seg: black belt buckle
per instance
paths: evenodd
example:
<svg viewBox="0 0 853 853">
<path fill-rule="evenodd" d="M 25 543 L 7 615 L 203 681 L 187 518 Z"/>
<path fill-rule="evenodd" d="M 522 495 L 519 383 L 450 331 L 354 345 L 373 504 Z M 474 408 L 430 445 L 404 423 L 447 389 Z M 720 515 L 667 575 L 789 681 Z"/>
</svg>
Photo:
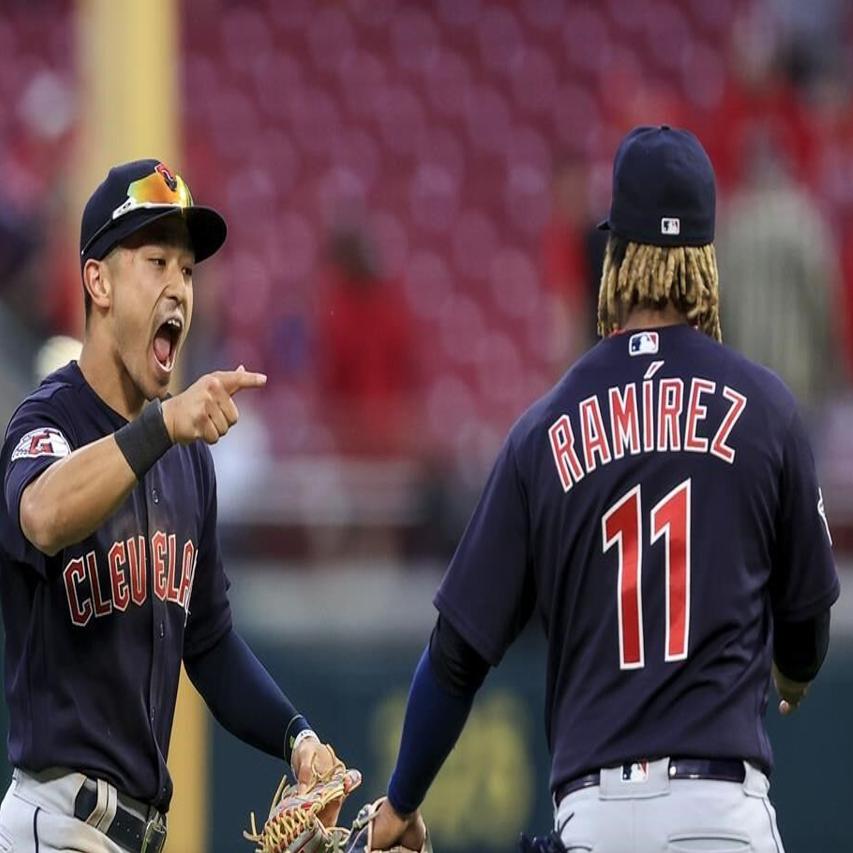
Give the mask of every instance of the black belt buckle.
<svg viewBox="0 0 853 853">
<path fill-rule="evenodd" d="M 160 818 L 156 818 L 148 821 L 146 825 L 140 853 L 162 853 L 165 844 L 166 836 L 166 828 Z"/>
</svg>

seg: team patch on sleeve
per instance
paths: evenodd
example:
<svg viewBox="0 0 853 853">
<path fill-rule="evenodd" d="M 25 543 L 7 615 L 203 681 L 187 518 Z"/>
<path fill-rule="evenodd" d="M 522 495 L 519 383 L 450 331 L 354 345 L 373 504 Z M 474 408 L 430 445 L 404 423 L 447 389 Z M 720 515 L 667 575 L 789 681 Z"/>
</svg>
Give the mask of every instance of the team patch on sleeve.
<svg viewBox="0 0 853 853">
<path fill-rule="evenodd" d="M 11 461 L 27 458 L 31 459 L 46 456 L 61 458 L 69 455 L 71 450 L 67 440 L 59 430 L 52 428 L 41 428 L 26 433 L 20 440 L 11 457 Z"/>
</svg>

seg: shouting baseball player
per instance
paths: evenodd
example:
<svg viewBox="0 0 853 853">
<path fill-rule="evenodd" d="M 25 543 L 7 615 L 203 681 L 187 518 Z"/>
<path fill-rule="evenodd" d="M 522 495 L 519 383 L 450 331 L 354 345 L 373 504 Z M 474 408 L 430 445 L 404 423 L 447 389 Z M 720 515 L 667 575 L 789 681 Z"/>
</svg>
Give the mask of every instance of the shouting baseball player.
<svg viewBox="0 0 853 853">
<path fill-rule="evenodd" d="M 665 126 L 637 128 L 626 136 L 616 153 L 608 245 L 600 289 L 599 343 L 514 424 L 436 597 L 439 619 L 413 678 L 398 759 L 385 800 L 372 808 L 372 820 L 352 849 L 422 848 L 425 830 L 417 808 L 466 721 L 475 692 L 535 611 L 548 637 L 546 712 L 556 833 L 569 851 L 644 853 L 654 850 L 746 850 L 781 853 L 782 845 L 768 794 L 772 755 L 763 721 L 772 669 L 783 715 L 796 708 L 822 664 L 828 645 L 829 609 L 840 592 L 814 464 L 796 402 L 777 376 L 721 345 L 714 238 L 715 182 L 711 163 L 695 135 Z M 553 837 L 535 849 L 555 849 Z"/>
<path fill-rule="evenodd" d="M 10 422 L 0 456 L 5 505 L 0 517 L 0 580 L 6 649 L 5 689 L 10 718 L 8 749 L 14 777 L 0 808 L 0 851 L 160 852 L 172 788 L 166 764 L 181 662 L 219 722 L 246 743 L 290 761 L 300 782 L 332 765 L 332 757 L 233 628 L 216 531 L 216 485 L 209 445 L 217 442 L 239 420 L 235 394 L 264 386 L 267 377 L 242 369 L 207 374 L 182 393 L 170 398 L 166 392 L 193 315 L 193 266 L 220 249 L 227 225 L 215 210 L 194 205 L 184 180 L 157 160 L 141 160 L 114 167 L 92 195 L 83 212 L 80 245 L 87 327 L 81 357 L 53 373 L 20 405 Z"/>
</svg>

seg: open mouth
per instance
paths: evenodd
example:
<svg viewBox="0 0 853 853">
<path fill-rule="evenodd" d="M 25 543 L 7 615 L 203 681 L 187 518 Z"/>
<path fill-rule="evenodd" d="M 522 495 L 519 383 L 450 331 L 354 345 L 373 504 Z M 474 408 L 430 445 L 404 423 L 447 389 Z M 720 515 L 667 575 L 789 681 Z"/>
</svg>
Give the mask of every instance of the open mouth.
<svg viewBox="0 0 853 853">
<path fill-rule="evenodd" d="M 159 326 L 153 340 L 153 350 L 155 358 L 160 367 L 167 372 L 172 370 L 183 327 L 182 321 L 177 316 L 168 319 Z"/>
</svg>

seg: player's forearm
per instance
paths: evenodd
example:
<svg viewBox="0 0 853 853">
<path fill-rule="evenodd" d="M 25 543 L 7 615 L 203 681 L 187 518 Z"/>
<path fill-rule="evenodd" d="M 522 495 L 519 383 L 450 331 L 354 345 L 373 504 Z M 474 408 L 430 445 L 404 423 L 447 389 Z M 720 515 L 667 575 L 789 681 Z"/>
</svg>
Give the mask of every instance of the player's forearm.
<svg viewBox="0 0 853 853">
<path fill-rule="evenodd" d="M 418 665 L 411 686 L 396 767 L 389 782 L 388 799 L 396 811 L 402 815 L 411 814 L 419 808 L 429 788 L 461 734 L 473 703 L 475 693 L 455 695 L 442 686 L 437 677 L 427 647 Z"/>
<path fill-rule="evenodd" d="M 202 654 L 185 660 L 187 674 L 220 724 L 241 740 L 267 753 L 290 761 L 294 738 L 301 731 L 310 727 L 308 722 L 302 717 L 240 636 L 232 628 L 213 646 Z"/>
<path fill-rule="evenodd" d="M 137 483 L 137 479 L 117 444 L 115 438 L 111 435 L 79 449 L 49 467 L 23 491 L 20 503 L 20 522 L 22 531 L 29 541 L 44 553 L 52 556 L 63 548 L 80 541 L 95 531 L 121 504 Z"/>
<path fill-rule="evenodd" d="M 489 671 L 489 664 L 444 617 L 440 615 L 412 681 L 397 764 L 389 785 L 388 797 L 391 804 L 400 814 L 410 814 L 419 807 L 428 789 L 459 737 L 469 714 L 474 698 Z"/>
</svg>

